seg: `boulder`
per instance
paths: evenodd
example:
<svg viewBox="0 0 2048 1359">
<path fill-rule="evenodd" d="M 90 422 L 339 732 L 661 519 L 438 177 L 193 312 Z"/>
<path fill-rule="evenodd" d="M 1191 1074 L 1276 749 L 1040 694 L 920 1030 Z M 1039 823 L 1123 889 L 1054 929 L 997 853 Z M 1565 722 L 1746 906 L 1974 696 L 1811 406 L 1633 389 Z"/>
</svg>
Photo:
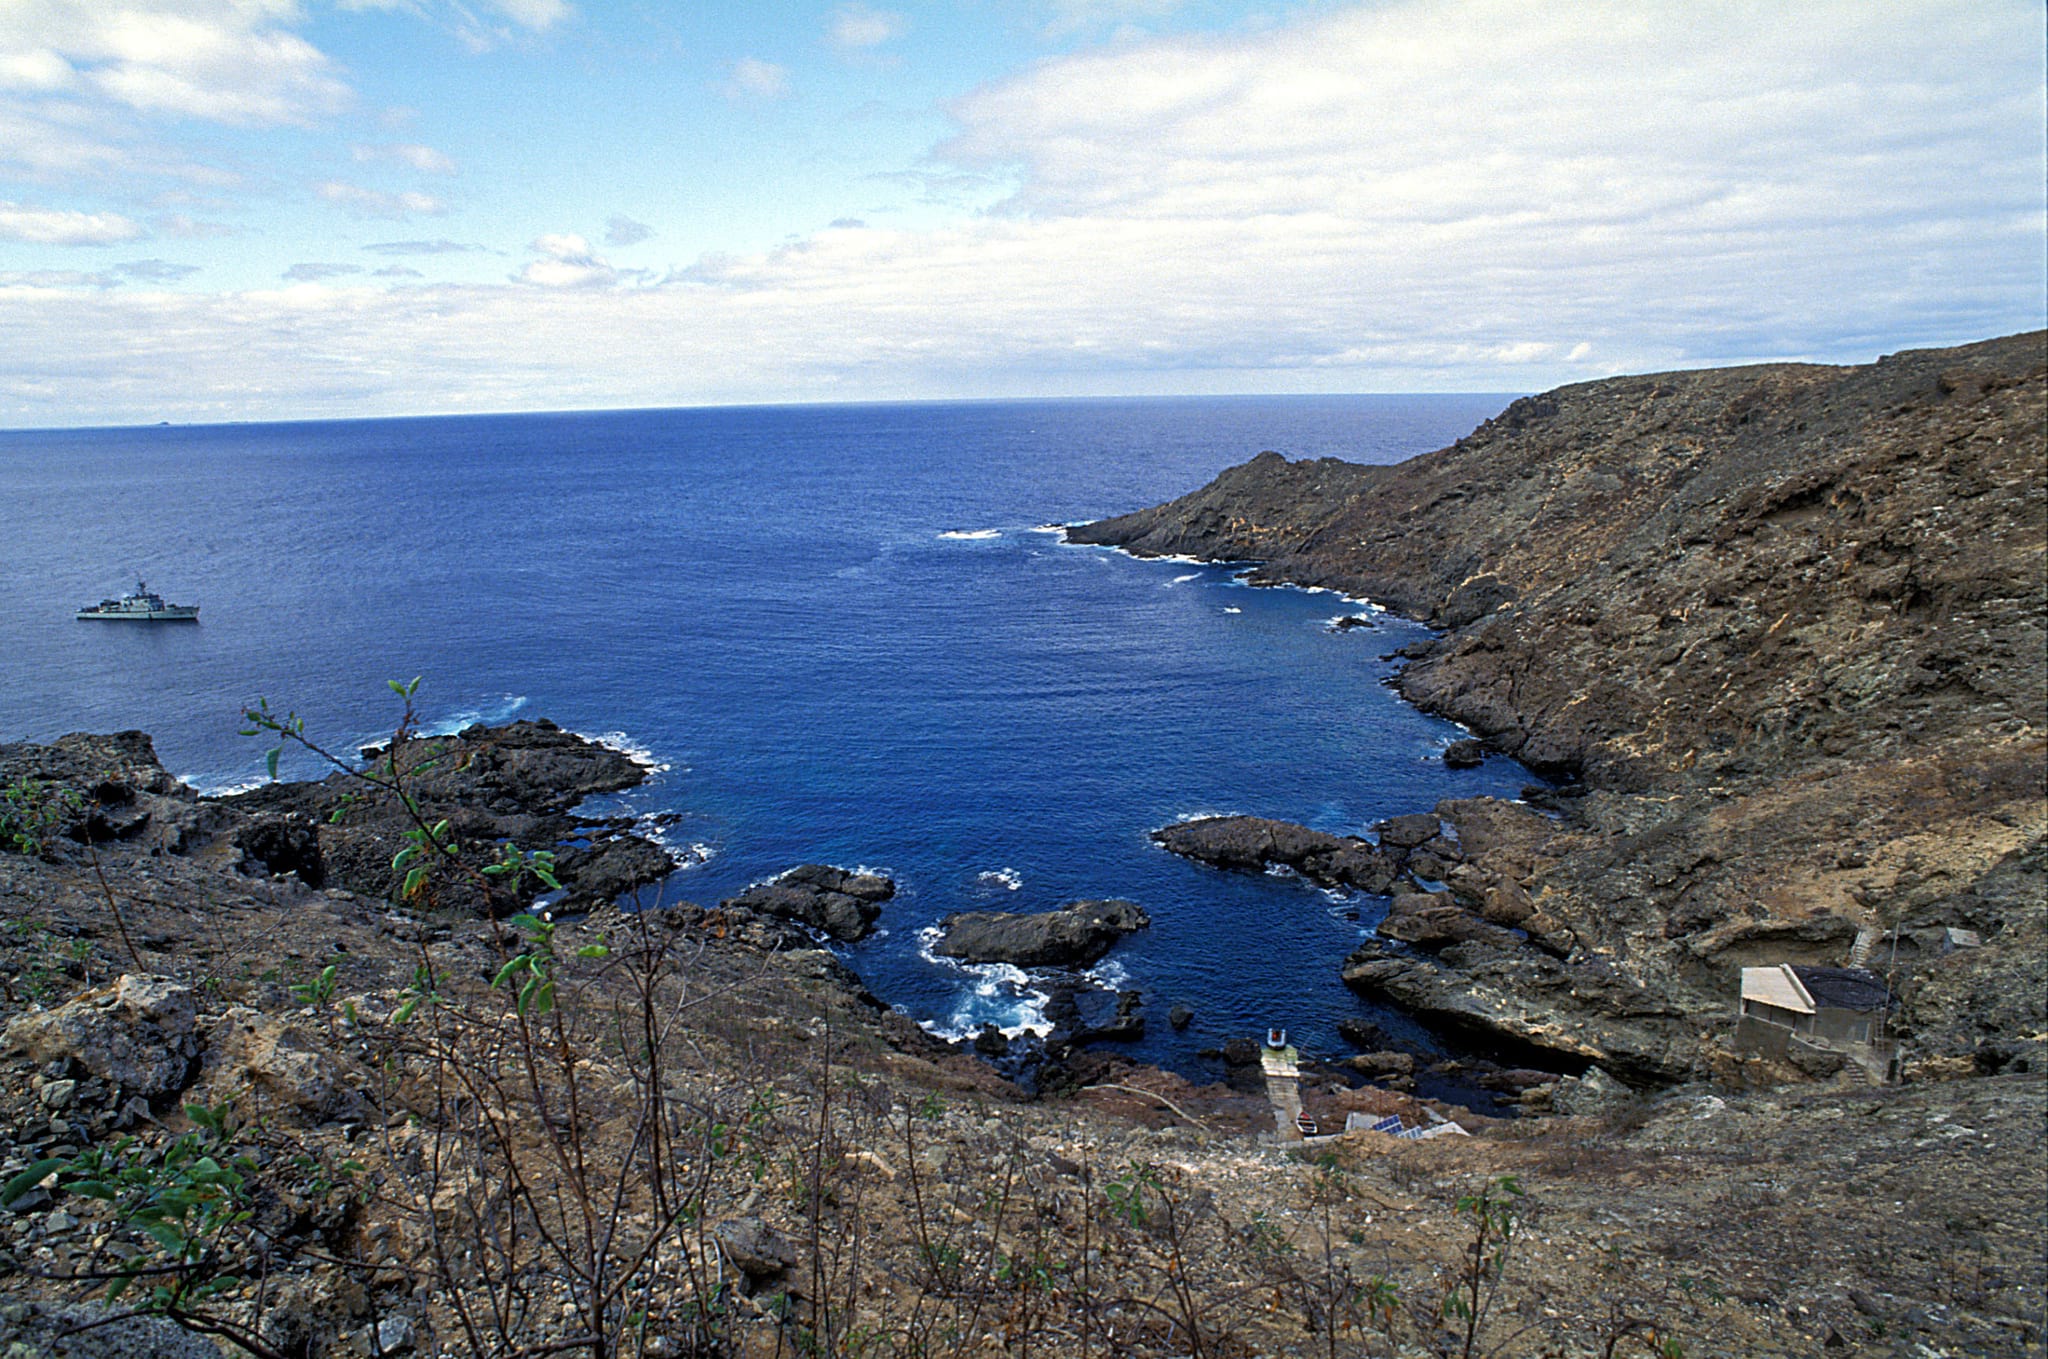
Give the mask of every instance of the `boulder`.
<svg viewBox="0 0 2048 1359">
<path fill-rule="evenodd" d="M 1476 768 L 1483 764 L 1487 749 L 1482 741 L 1467 738 L 1452 742 L 1443 751 L 1442 759 L 1446 767 L 1454 769 Z"/>
<path fill-rule="evenodd" d="M 1336 1026 L 1339 1036 L 1354 1047 L 1368 1051 L 1380 1049 L 1385 1046 L 1386 1035 L 1379 1025 L 1365 1020 L 1354 1018 L 1346 1018 L 1338 1021 Z"/>
<path fill-rule="evenodd" d="M 344 1083 L 342 1070 L 323 1044 L 286 1021 L 238 1004 L 204 1027 L 204 1057 L 199 1078 L 219 1096 L 246 1089 L 319 1118 L 341 1117 L 357 1111 L 361 1102 L 355 1091 Z"/>
<path fill-rule="evenodd" d="M 675 870 L 675 862 L 661 845 L 631 835 L 601 840 L 587 849 L 563 851 L 557 859 L 558 878 L 571 889 L 571 898 L 581 901 L 610 902 L 648 883 L 659 881 Z"/>
<path fill-rule="evenodd" d="M 1238 1037 L 1228 1040 L 1220 1051 L 1222 1059 L 1228 1067 L 1253 1067 L 1261 1064 L 1261 1052 L 1259 1044 L 1250 1038 Z"/>
<path fill-rule="evenodd" d="M 1378 1079 L 1390 1077 L 1410 1077 L 1414 1074 L 1416 1062 L 1412 1055 L 1389 1050 L 1358 1054 L 1344 1060 L 1343 1065 L 1370 1079 Z"/>
<path fill-rule="evenodd" d="M 154 1099 L 174 1093 L 189 1083 L 197 1053 L 195 992 L 171 979 L 127 973 L 113 987 L 84 995 L 52 1011 L 24 1014 L 6 1027 L 6 1043 L 39 1063 L 66 1060 L 132 1094 Z"/>
<path fill-rule="evenodd" d="M 850 872 L 830 865 L 801 865 L 768 882 L 755 885 L 720 903 L 723 908 L 745 910 L 797 922 L 842 941 L 851 942 L 864 938 L 881 912 L 881 903 L 894 896 L 894 881 L 880 875 Z"/>
<path fill-rule="evenodd" d="M 1616 1111 L 1633 1103 L 1636 1097 L 1633 1091 L 1597 1066 L 1591 1066 L 1580 1077 L 1563 1077 L 1556 1082 L 1551 1095 L 1551 1108 L 1558 1113 L 1568 1115 L 1597 1115 Z"/>
<path fill-rule="evenodd" d="M 1127 900 L 1080 901 L 1047 913 L 970 912 L 949 914 L 941 922 L 942 935 L 934 950 L 937 954 L 975 963 L 1006 963 L 1020 967 L 1082 967 L 1099 960 L 1120 937 L 1150 925 L 1145 909 Z"/>
<path fill-rule="evenodd" d="M 712 1233 L 726 1259 L 744 1275 L 750 1284 L 756 1285 L 779 1276 L 797 1263 L 796 1249 L 781 1233 L 758 1217 L 750 1215 L 721 1221 L 712 1228 Z"/>
<path fill-rule="evenodd" d="M 1168 1019 L 1169 1025 L 1176 1032 L 1183 1031 L 1191 1024 L 1195 1012 L 1185 1004 L 1176 1004 L 1169 1009 Z"/>
</svg>

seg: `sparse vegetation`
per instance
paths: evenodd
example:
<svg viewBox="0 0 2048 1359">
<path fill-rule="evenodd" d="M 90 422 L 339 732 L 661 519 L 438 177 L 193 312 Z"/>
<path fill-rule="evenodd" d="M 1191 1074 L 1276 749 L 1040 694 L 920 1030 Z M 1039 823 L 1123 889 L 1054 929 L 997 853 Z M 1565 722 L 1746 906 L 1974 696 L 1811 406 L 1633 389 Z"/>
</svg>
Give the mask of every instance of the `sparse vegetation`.
<svg viewBox="0 0 2048 1359">
<path fill-rule="evenodd" d="M 1577 1172 L 1540 1136 L 1401 1144 L 1358 1134 L 1307 1158 L 1188 1124 L 1155 1134 L 1059 1102 L 1021 1107 L 881 1043 L 874 1017 L 828 985 L 801 991 L 799 960 L 722 947 L 730 922 L 690 908 L 556 918 L 541 910 L 496 911 L 558 884 L 549 852 L 464 839 L 412 782 L 449 754 L 411 749 L 413 684 L 397 686 L 406 710 L 360 796 L 396 800 L 409 819 L 391 868 L 394 902 L 357 917 L 389 931 L 378 948 L 235 943 L 236 969 L 197 966 L 208 1002 L 288 1055 L 272 1066 L 222 1059 L 194 1074 L 203 1096 L 126 1112 L 128 1132 L 74 1142 L 8 1170 L 6 1200 L 42 1193 L 91 1220 L 90 1248 L 8 1257 L 22 1281 L 213 1335 L 265 1359 L 374 1347 L 387 1324 L 422 1354 L 745 1357 L 1191 1356 L 1599 1353 L 1677 1359 L 1689 1336 L 1744 1322 L 1746 1303 L 1671 1236 L 1559 1226 L 1537 1213 L 1547 1185 Z M 1962 1224 L 1929 1280 L 1949 1306 L 1991 1308 L 2014 1296 L 1984 1227 Z M 10 946 L 51 961 L 36 983 L 18 966 L 10 997 L 48 1001 L 99 974 L 90 939 L 15 921 Z M 1590 1164 L 1602 1182 L 1640 1176 L 1643 1156 L 1624 1144 L 1661 1126 L 1647 1102 Z M 86 1099 L 78 1073 L 42 1072 L 53 1110 Z M 252 726 L 318 753 L 291 715 Z M 451 900 L 492 903 L 484 919 L 444 908 Z M 1788 1326 L 1785 1301 L 1770 1298 L 1771 1326 Z"/>
</svg>

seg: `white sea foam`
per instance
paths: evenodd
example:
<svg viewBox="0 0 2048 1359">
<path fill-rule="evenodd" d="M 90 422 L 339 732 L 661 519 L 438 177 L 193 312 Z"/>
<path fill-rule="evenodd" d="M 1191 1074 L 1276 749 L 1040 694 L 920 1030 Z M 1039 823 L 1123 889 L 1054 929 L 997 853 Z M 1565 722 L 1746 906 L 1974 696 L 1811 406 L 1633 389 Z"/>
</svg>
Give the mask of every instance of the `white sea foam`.
<svg viewBox="0 0 2048 1359">
<path fill-rule="evenodd" d="M 1081 974 L 1084 978 L 1105 990 L 1120 991 L 1130 989 L 1132 980 L 1128 972 L 1118 960 L 1104 960 Z"/>
<path fill-rule="evenodd" d="M 479 723 L 492 726 L 509 720 L 529 702 L 526 695 L 505 694 L 497 704 L 462 710 L 421 727 L 422 734 L 429 736 L 450 736 Z"/>
<path fill-rule="evenodd" d="M 1028 974 L 1009 963 L 974 964 L 940 956 L 933 949 L 943 931 L 934 924 L 918 931 L 919 956 L 931 965 L 959 976 L 964 984 L 952 1013 L 944 1019 L 920 1020 L 921 1028 L 949 1042 L 974 1037 L 985 1024 L 992 1023 L 1013 1040 L 1027 1033 L 1048 1034 L 1052 1027 L 1044 1014 L 1050 995 L 1032 987 Z"/>
<path fill-rule="evenodd" d="M 942 539 L 961 541 L 975 541 L 997 539 L 1003 535 L 1000 529 L 991 528 L 975 530 L 956 530 L 940 532 L 937 536 Z"/>
<path fill-rule="evenodd" d="M 672 764 L 658 760 L 649 748 L 637 742 L 624 731 L 613 731 L 599 734 L 575 733 L 603 747 L 617 752 L 651 774 L 668 772 L 673 768 Z"/>
<path fill-rule="evenodd" d="M 692 840 L 682 833 L 672 813 L 649 813 L 636 818 L 633 829 L 634 833 L 661 846 L 678 870 L 694 868 L 710 861 L 718 851 L 716 846 L 708 842 Z"/>
<path fill-rule="evenodd" d="M 1007 866 L 1002 869 L 982 872 L 976 878 L 977 885 L 1011 891 L 1019 890 L 1023 884 L 1022 875 L 1016 870 Z"/>
<path fill-rule="evenodd" d="M 1063 535 L 1071 525 L 1047 523 L 1031 527 L 1028 532 L 1040 534 Z"/>
<path fill-rule="evenodd" d="M 188 778 L 182 780 L 202 797 L 213 798 L 228 797 L 252 791 L 266 785 L 269 781 L 265 776 L 233 781 L 201 782 Z"/>
<path fill-rule="evenodd" d="M 1221 612 L 1234 615 L 1242 613 L 1242 609 L 1234 606 L 1226 606 Z"/>
</svg>

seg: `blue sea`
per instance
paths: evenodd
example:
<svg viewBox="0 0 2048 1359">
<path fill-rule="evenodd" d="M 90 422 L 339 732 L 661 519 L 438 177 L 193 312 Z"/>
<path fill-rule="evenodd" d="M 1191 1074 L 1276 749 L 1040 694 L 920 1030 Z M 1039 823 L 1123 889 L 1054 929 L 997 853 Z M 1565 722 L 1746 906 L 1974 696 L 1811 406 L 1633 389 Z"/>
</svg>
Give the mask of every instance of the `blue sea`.
<svg viewBox="0 0 2048 1359">
<path fill-rule="evenodd" d="M 1382 615 L 1379 628 L 1331 632 L 1329 621 L 1365 606 L 1327 593 L 1245 587 L 1230 566 L 1149 560 L 1064 544 L 1054 528 L 1178 496 L 1263 449 L 1384 464 L 1447 444 L 1507 403 L 1502 395 L 1060 401 L 705 409 L 0 434 L 0 739 L 45 739 L 72 730 L 147 729 L 169 768 L 205 791 L 259 779 L 263 746 L 236 734 L 240 706 L 263 696 L 341 750 L 387 734 L 398 707 L 384 681 L 420 676 L 423 716 L 438 728 L 540 715 L 636 752 L 657 771 L 646 785 L 597 808 L 655 817 L 681 865 L 663 893 L 706 904 L 801 861 L 876 868 L 899 882 L 878 934 L 844 954 L 878 994 L 941 1033 L 1036 1021 L 1045 979 L 932 959 L 928 928 L 954 909 L 1040 910 L 1083 897 L 1130 897 L 1155 921 L 1094 971 L 1099 984 L 1145 992 L 1150 1028 L 1131 1054 L 1201 1079 L 1220 1072 L 1199 1050 L 1283 1024 L 1306 1049 L 1342 1053 L 1337 1021 L 1358 1014 L 1404 1029 L 1342 988 L 1336 966 L 1383 907 L 1280 877 L 1220 873 L 1166 855 L 1146 833 L 1179 817 L 1244 811 L 1343 832 L 1459 794 L 1515 795 L 1531 776 L 1506 758 L 1454 773 L 1437 756 L 1459 729 L 1409 708 L 1384 684 L 1419 627 Z M 196 627 L 74 622 L 78 605 L 125 592 L 139 574 L 171 600 L 203 605 Z M 1197 1013 L 1183 1035 L 1164 1022 L 1174 1003 Z"/>
</svg>

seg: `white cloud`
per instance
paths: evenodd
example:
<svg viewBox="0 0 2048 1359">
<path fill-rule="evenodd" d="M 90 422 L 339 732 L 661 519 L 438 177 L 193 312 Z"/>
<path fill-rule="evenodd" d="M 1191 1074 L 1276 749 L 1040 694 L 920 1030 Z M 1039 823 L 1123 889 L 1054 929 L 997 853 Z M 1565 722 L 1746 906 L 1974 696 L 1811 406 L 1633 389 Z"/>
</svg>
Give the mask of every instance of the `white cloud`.
<svg viewBox="0 0 2048 1359">
<path fill-rule="evenodd" d="M 858 3 L 848 3 L 835 10 L 828 21 L 827 34 L 833 45 L 844 51 L 859 52 L 874 49 L 891 41 L 907 30 L 907 17 L 895 11 L 877 10 Z"/>
<path fill-rule="evenodd" d="M 118 214 L 42 208 L 0 201 L 0 239 L 34 244 L 76 246 L 103 246 L 140 237 L 145 233 L 139 224 Z"/>
<path fill-rule="evenodd" d="M 281 276 L 285 281 L 300 283 L 317 282 L 362 272 L 361 266 L 344 263 L 316 262 L 303 262 L 290 266 Z"/>
<path fill-rule="evenodd" d="M 357 144 L 351 148 L 352 158 L 358 163 L 391 162 L 405 165 L 420 172 L 447 175 L 456 174 L 456 163 L 444 153 L 432 147 L 420 144 L 401 143 L 379 145 Z"/>
<path fill-rule="evenodd" d="M 651 227 L 623 215 L 614 215 L 607 221 L 606 244 L 616 247 L 628 247 L 645 241 L 654 234 Z"/>
<path fill-rule="evenodd" d="M 32 270 L 28 271 L 0 271 L 0 289 L 18 289 L 34 291 L 61 289 L 96 288 L 103 289 L 118 286 L 119 277 L 107 271 L 92 272 L 71 270 Z"/>
<path fill-rule="evenodd" d="M 1180 8 L 1185 0 L 1050 0 L 1051 19 L 1046 26 L 1048 32 L 1055 35 L 1066 34 L 1107 25 L 1121 25 L 1165 16 Z"/>
<path fill-rule="evenodd" d="M 2042 35 L 2032 0 L 1810 0 L 1796 7 L 1650 8 L 1618 0 L 1382 0 L 1227 39 L 1147 41 L 1046 62 L 955 104 L 956 133 L 930 167 L 1015 183 L 1002 208 L 919 230 L 841 224 L 776 250 L 701 259 L 657 286 L 613 268 L 581 236 L 540 237 L 516 285 L 312 286 L 222 295 L 12 283 L 0 308 L 0 426 L 127 418 L 213 418 L 817 398 L 1191 390 L 1523 390 L 1611 371 L 1790 356 L 1844 360 L 2038 326 L 2047 304 L 2039 249 L 2048 225 Z"/>
<path fill-rule="evenodd" d="M 485 248 L 479 245 L 461 243 L 443 238 L 431 240 L 407 240 L 373 243 L 361 247 L 366 251 L 382 255 L 401 255 L 410 256 L 481 252 Z"/>
<path fill-rule="evenodd" d="M 785 97 L 790 93 L 789 72 L 782 65 L 746 56 L 730 64 L 722 91 L 728 98 L 773 100 Z"/>
<path fill-rule="evenodd" d="M 0 51 L 0 88 L 45 92 L 63 89 L 73 84 L 75 74 L 69 62 L 47 47 L 12 51 Z"/>
<path fill-rule="evenodd" d="M 201 271 L 198 266 L 183 264 L 153 258 L 127 262 L 114 266 L 116 272 L 127 278 L 144 282 L 163 283 L 176 282 Z"/>
<path fill-rule="evenodd" d="M 159 235 L 179 239 L 215 239 L 235 235 L 235 229 L 223 223 L 199 220 L 182 213 L 161 214 L 151 220 L 152 229 Z"/>
<path fill-rule="evenodd" d="M 517 282 L 548 288 L 605 288 L 619 281 L 620 275 L 607 261 L 594 256 L 589 242 L 577 234 L 544 234 L 533 242 L 529 249 L 542 257 L 529 262 L 514 278 Z"/>
<path fill-rule="evenodd" d="M 345 106 L 351 95 L 323 54 L 289 28 L 302 19 L 294 5 L 270 0 L 136 0 L 117 5 L 85 0 L 39 0 L 14 7 L 0 26 L 0 54 L 14 61 L 40 61 L 51 74 L 50 56 L 76 68 L 80 77 L 116 100 L 140 111 L 240 124 L 298 123 Z"/>
<path fill-rule="evenodd" d="M 418 215 L 437 215 L 445 212 L 445 206 L 432 196 L 417 192 L 390 193 L 338 181 L 328 181 L 317 186 L 316 193 L 320 198 L 358 216 L 396 220 L 401 220 Z"/>
<path fill-rule="evenodd" d="M 574 13 L 573 8 L 562 0 L 489 0 L 490 7 L 522 27 L 536 31 L 543 31 L 566 20 Z"/>
</svg>

